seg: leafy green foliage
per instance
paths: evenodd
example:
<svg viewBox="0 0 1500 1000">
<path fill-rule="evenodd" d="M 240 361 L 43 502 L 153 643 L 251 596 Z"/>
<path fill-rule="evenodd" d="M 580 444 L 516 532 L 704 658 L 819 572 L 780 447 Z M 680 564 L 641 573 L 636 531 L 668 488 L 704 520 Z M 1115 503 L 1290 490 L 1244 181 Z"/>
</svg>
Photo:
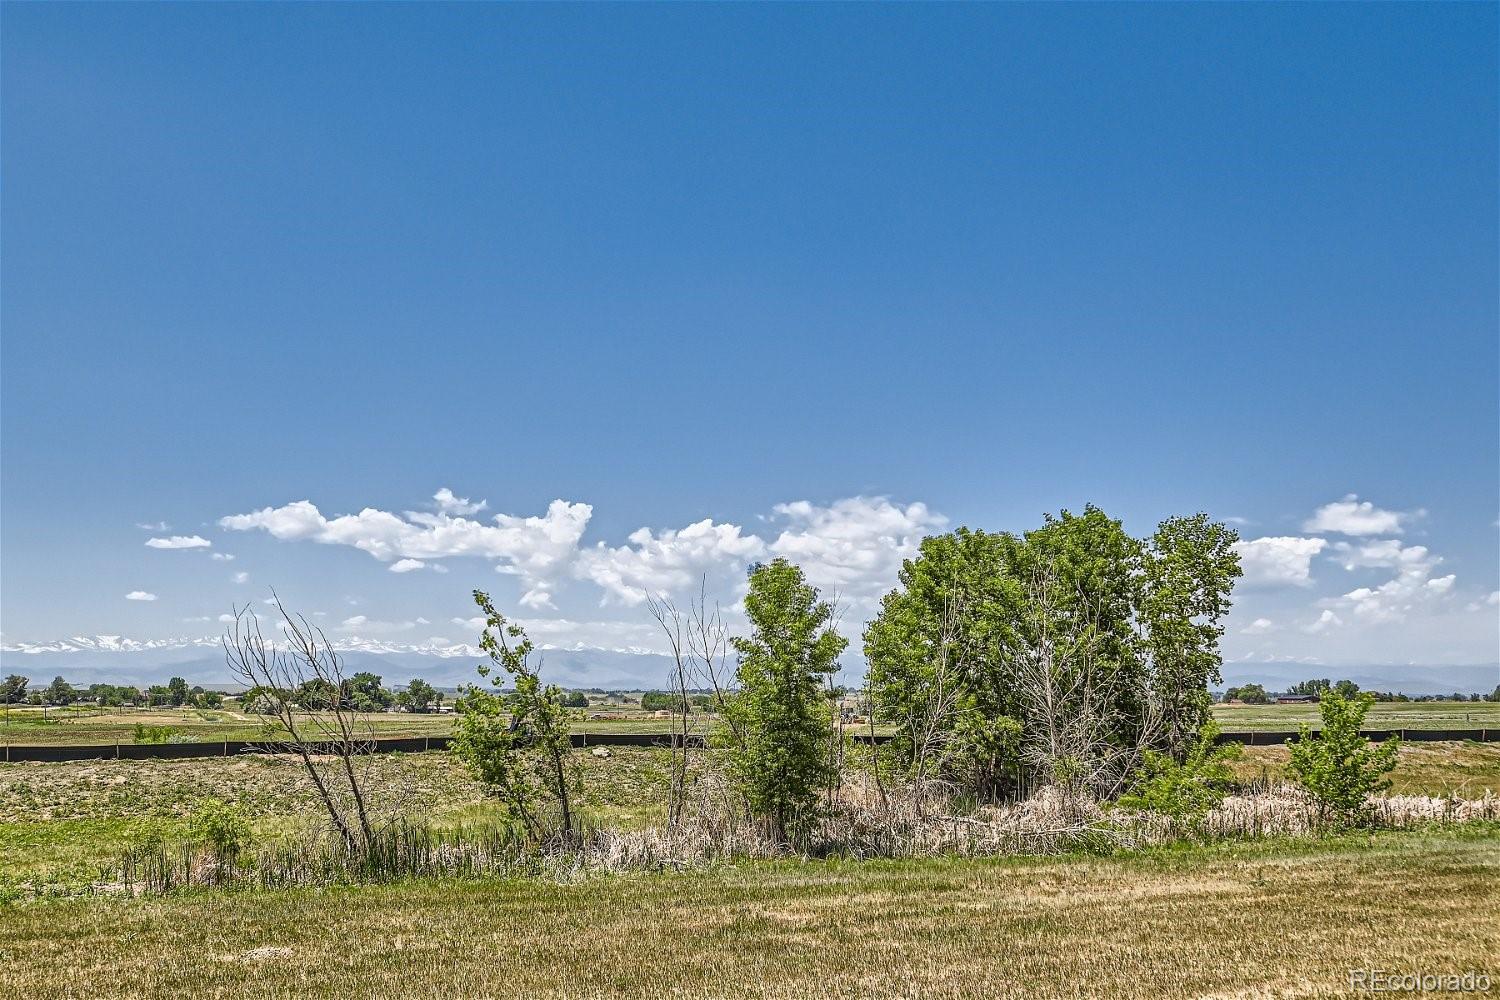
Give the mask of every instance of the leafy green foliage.
<svg viewBox="0 0 1500 1000">
<path fill-rule="evenodd" d="M 441 702 L 441 694 L 428 682 L 420 678 L 413 678 L 407 685 L 405 690 L 396 695 L 396 703 L 415 713 L 425 713 L 432 710 L 433 706 Z"/>
<path fill-rule="evenodd" d="M 217 798 L 207 798 L 198 803 L 189 822 L 189 831 L 192 837 L 207 844 L 217 858 L 224 860 L 231 860 L 250 844 L 252 835 L 250 824 L 238 807 Z"/>
<path fill-rule="evenodd" d="M 1200 822 L 1223 798 L 1234 780 L 1230 763 L 1242 756 L 1242 746 L 1232 743 L 1218 744 L 1219 726 L 1211 721 L 1204 725 L 1181 762 L 1164 753 L 1147 750 L 1133 791 L 1120 799 L 1120 804 L 1127 808 L 1158 813 L 1191 823 Z"/>
<path fill-rule="evenodd" d="M 1247 704 L 1264 705 L 1270 703 L 1270 698 L 1262 685 L 1252 683 L 1236 687 L 1232 687 L 1226 690 L 1225 695 L 1226 700 L 1235 701 L 1241 701 Z"/>
<path fill-rule="evenodd" d="M 44 697 L 49 705 L 69 705 L 74 699 L 77 693 L 70 684 L 61 676 L 56 676 L 45 690 Z"/>
<path fill-rule="evenodd" d="M 730 772 L 753 814 L 767 822 L 778 840 L 802 836 L 814 816 L 818 794 L 829 782 L 831 765 L 825 754 L 832 723 L 831 704 L 823 693 L 847 642 L 832 626 L 833 610 L 805 580 L 801 569 L 782 558 L 752 569 L 745 605 L 752 635 L 731 640 L 740 657 L 736 673 L 739 690 L 726 707 L 727 725 L 719 737 L 729 750 Z"/>
<path fill-rule="evenodd" d="M 1098 737 L 1110 746 L 1129 747 L 1143 741 L 1181 762 L 1209 713 L 1208 685 L 1220 679 L 1220 642 L 1233 584 L 1240 574 L 1233 531 L 1202 514 L 1169 519 L 1144 541 L 1130 537 L 1119 522 L 1090 504 L 1080 516 L 1064 511 L 1021 536 L 964 529 L 922 540 L 917 558 L 903 564 L 897 589 L 884 597 L 881 612 L 863 636 L 877 714 L 900 727 L 893 749 L 916 769 L 931 743 L 963 748 L 988 726 L 1001 727 L 980 743 L 998 751 L 1011 748 L 1010 721 L 1020 726 L 1021 741 L 1036 730 L 1035 699 L 1026 697 L 1018 664 L 1037 661 L 1045 649 L 1048 675 L 1059 690 L 1089 691 L 1086 713 L 1098 719 Z M 1028 780 L 1011 752 L 965 752 L 947 758 L 950 776 L 985 792 L 997 792 L 1011 782 Z M 1088 683 L 1073 683 L 1087 663 Z"/>
<path fill-rule="evenodd" d="M 343 695 L 348 705 L 355 711 L 364 713 L 383 712 L 394 703 L 394 695 L 381 684 L 382 677 L 363 670 L 342 681 Z"/>
<path fill-rule="evenodd" d="M 1322 731 L 1315 736 L 1306 723 L 1301 727 L 1298 741 L 1289 745 L 1288 774 L 1313 795 L 1319 806 L 1321 817 L 1341 825 L 1356 825 L 1367 819 L 1369 812 L 1369 796 L 1390 788 L 1390 782 L 1384 776 L 1395 768 L 1400 740 L 1395 737 L 1375 746 L 1360 734 L 1364 719 L 1373 699 L 1366 693 L 1350 699 L 1331 689 L 1319 703 Z"/>
<path fill-rule="evenodd" d="M 498 613 L 487 594 L 476 590 L 473 596 L 487 622 L 480 643 L 492 662 L 478 667 L 479 675 L 489 681 L 496 666 L 502 673 L 492 679 L 497 687 L 508 679 L 510 690 L 488 691 L 476 685 L 467 687 L 459 698 L 452 747 L 456 754 L 533 838 L 542 839 L 548 834 L 547 808 L 557 808 L 561 836 L 570 840 L 576 832 L 570 793 L 579 780 L 576 763 L 570 763 L 569 717 L 557 685 L 542 685 L 536 665 L 531 662 L 533 646 L 522 628 Z"/>
<path fill-rule="evenodd" d="M 0 683 L 0 704 L 17 704 L 25 701 L 29 678 L 15 674 L 7 675 Z"/>
</svg>

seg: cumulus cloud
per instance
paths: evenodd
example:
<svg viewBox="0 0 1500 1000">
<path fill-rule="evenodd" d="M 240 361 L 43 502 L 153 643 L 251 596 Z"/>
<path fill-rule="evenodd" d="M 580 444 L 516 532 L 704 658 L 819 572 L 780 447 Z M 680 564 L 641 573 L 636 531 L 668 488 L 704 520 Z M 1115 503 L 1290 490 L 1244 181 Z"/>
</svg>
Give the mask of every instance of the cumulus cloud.
<svg viewBox="0 0 1500 1000">
<path fill-rule="evenodd" d="M 426 566 L 426 563 L 420 560 L 409 558 L 405 558 L 393 563 L 388 567 L 390 572 L 397 573 L 404 573 L 422 569 Z"/>
<path fill-rule="evenodd" d="M 210 553 L 210 558 L 217 561 L 221 561 L 225 562 L 234 560 L 235 556 L 233 554 L 221 552 Z"/>
<path fill-rule="evenodd" d="M 1361 548 L 1373 550 L 1374 555 L 1362 551 L 1349 565 L 1351 569 L 1366 566 L 1395 568 L 1396 576 L 1378 587 L 1360 587 L 1348 592 L 1333 602 L 1337 606 L 1348 608 L 1363 623 L 1399 622 L 1421 607 L 1439 601 L 1450 592 L 1456 580 L 1454 573 L 1435 578 L 1432 571 L 1443 561 L 1422 546 L 1403 547 L 1396 543 L 1379 542 Z"/>
<path fill-rule="evenodd" d="M 456 497 L 450 488 L 445 487 L 439 489 L 433 496 L 434 505 L 440 513 L 452 515 L 468 515 L 477 513 L 489 507 L 487 501 L 470 502 L 469 498 Z"/>
<path fill-rule="evenodd" d="M 368 507 L 355 514 L 326 518 L 313 503 L 305 500 L 222 518 L 219 525 L 231 531 L 263 530 L 280 540 L 306 540 L 324 544 L 353 546 L 384 562 L 470 556 L 499 560 L 502 571 L 515 573 L 532 586 L 556 577 L 568 564 L 593 512 L 589 504 L 553 500 L 543 516 L 494 515 L 491 525 L 451 514 L 408 511 L 401 515 Z"/>
<path fill-rule="evenodd" d="M 696 586 L 704 573 L 719 574 L 729 567 L 741 568 L 763 557 L 766 551 L 765 543 L 757 536 L 744 534 L 738 525 L 717 523 L 705 518 L 680 530 L 670 529 L 656 533 L 644 526 L 628 536 L 628 545 L 612 548 L 603 543 L 579 553 L 577 574 L 603 588 L 606 599 L 630 605 L 640 604 L 648 593 L 680 591 Z"/>
<path fill-rule="evenodd" d="M 169 531 L 171 526 L 166 521 L 160 521 L 156 522 L 137 522 L 136 527 L 142 530 L 149 531 Z"/>
<path fill-rule="evenodd" d="M 790 523 L 768 547 L 773 555 L 782 556 L 802 567 L 812 584 L 855 602 L 872 600 L 894 586 L 903 561 L 916 555 L 922 538 L 946 526 L 946 519 L 919 502 L 902 507 L 883 497 L 842 499 L 826 507 L 802 501 L 777 505 L 773 510 Z"/>
<path fill-rule="evenodd" d="M 1238 631 L 1242 634 L 1253 635 L 1271 631 L 1275 628 L 1275 624 L 1271 619 L 1263 617 L 1258 617 L 1248 625 Z"/>
<path fill-rule="evenodd" d="M 1240 557 L 1245 583 L 1253 585 L 1283 585 L 1306 586 L 1311 582 L 1310 563 L 1328 544 L 1325 539 L 1290 536 L 1269 536 L 1247 541 L 1236 542 L 1233 547 Z"/>
<path fill-rule="evenodd" d="M 1419 545 L 1405 546 L 1398 540 L 1388 539 L 1353 544 L 1342 542 L 1336 543 L 1333 549 L 1335 558 L 1349 571 L 1363 568 L 1392 568 L 1417 565 L 1431 561 L 1428 548 Z"/>
<path fill-rule="evenodd" d="M 133 601 L 156 601 L 158 598 L 156 594 L 140 590 L 135 590 L 125 594 L 125 599 Z"/>
<path fill-rule="evenodd" d="M 1315 634 L 1344 625 L 1342 619 L 1331 610 L 1325 609 L 1316 620 L 1304 627 L 1303 631 L 1309 634 Z"/>
<path fill-rule="evenodd" d="M 233 574 L 231 578 L 232 582 L 239 584 L 245 584 L 249 579 L 249 572 L 241 571 Z"/>
<path fill-rule="evenodd" d="M 1400 533 L 1405 523 L 1422 515 L 1423 511 L 1405 512 L 1384 510 L 1367 501 L 1360 501 L 1357 495 L 1350 493 L 1342 499 L 1320 507 L 1304 525 L 1304 530 L 1313 533 L 1335 533 L 1354 536 L 1391 535 Z"/>
<path fill-rule="evenodd" d="M 212 542 L 197 535 L 187 536 L 174 535 L 169 537 L 152 537 L 145 542 L 146 546 L 151 548 L 169 550 L 203 548 L 211 547 Z"/>
</svg>

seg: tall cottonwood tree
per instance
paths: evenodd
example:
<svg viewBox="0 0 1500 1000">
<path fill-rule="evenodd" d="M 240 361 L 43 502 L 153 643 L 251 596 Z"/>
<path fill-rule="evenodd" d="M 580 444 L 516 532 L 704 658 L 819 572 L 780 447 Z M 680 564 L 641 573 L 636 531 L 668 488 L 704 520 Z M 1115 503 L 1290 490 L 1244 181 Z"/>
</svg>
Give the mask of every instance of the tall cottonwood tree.
<svg viewBox="0 0 1500 1000">
<path fill-rule="evenodd" d="M 984 792 L 1085 771 L 1094 790 L 1115 786 L 1147 748 L 1182 757 L 1207 715 L 1207 684 L 1218 679 L 1220 625 L 1238 569 L 1234 532 L 1202 515 L 1166 520 L 1148 540 L 1130 538 L 1119 522 L 1090 504 L 1081 515 L 1048 515 L 1041 527 L 1019 535 L 960 530 L 923 540 L 917 558 L 904 563 L 898 588 L 884 598 L 881 614 L 865 630 L 865 648 L 878 710 L 905 731 L 895 747 L 915 767 L 922 749 L 911 733 L 934 724 L 926 705 L 949 704 L 941 723 L 949 775 Z M 962 690 L 958 698 L 936 699 L 935 688 L 956 679 Z M 1050 754 L 1088 758 L 1080 761 L 1043 760 Z M 956 656 L 958 669 L 942 666 Z"/>
<path fill-rule="evenodd" d="M 752 627 L 750 636 L 733 638 L 732 645 L 739 657 L 736 676 L 738 690 L 726 705 L 727 732 L 720 735 L 729 752 L 731 773 L 752 814 L 766 823 L 772 836 L 781 841 L 800 839 L 816 814 L 818 796 L 830 781 L 826 742 L 831 722 L 831 704 L 823 695 L 847 641 L 834 627 L 834 607 L 806 582 L 801 569 L 782 558 L 752 568 L 745 608 Z"/>
</svg>

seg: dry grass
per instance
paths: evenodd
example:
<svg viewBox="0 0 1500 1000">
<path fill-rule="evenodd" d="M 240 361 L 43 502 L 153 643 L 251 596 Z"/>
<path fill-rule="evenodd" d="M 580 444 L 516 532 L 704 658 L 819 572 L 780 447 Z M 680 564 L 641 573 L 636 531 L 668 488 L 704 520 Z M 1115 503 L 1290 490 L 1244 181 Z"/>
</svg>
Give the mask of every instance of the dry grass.
<svg viewBox="0 0 1500 1000">
<path fill-rule="evenodd" d="M 1404 743 L 1399 752 L 1397 769 L 1390 775 L 1393 794 L 1478 797 L 1490 792 L 1500 795 L 1500 743 L 1483 744 L 1442 742 L 1438 743 Z M 1271 784 L 1284 780 L 1288 754 L 1285 746 L 1246 747 L 1242 759 L 1233 765 L 1236 776 L 1243 781 Z"/>
<path fill-rule="evenodd" d="M 7 905 L 0 913 L 0 996 L 406 997 L 411 996 L 1017 997 L 1347 996 L 1347 969 L 1370 966 L 1434 972 L 1480 970 L 1500 979 L 1500 841 L 1492 828 L 1150 852 L 1118 858 L 1029 861 L 934 860 L 891 863 L 760 863 L 696 874 L 592 878 L 573 884 L 541 881 L 413 883 L 320 891 L 191 895 L 159 899 L 46 901 Z"/>
</svg>

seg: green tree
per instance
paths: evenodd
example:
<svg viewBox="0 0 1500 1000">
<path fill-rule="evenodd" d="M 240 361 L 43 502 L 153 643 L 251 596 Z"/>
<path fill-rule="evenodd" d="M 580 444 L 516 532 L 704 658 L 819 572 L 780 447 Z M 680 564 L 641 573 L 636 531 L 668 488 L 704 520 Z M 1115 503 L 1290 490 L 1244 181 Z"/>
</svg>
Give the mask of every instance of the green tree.
<svg viewBox="0 0 1500 1000">
<path fill-rule="evenodd" d="M 440 694 L 431 684 L 420 678 L 413 678 L 407 685 L 406 689 L 396 696 L 398 703 L 414 713 L 428 713 L 436 703 L 440 701 Z"/>
<path fill-rule="evenodd" d="M 45 690 L 44 696 L 48 704 L 62 706 L 68 705 L 74 700 L 76 693 L 72 686 L 61 676 L 56 676 Z"/>
<path fill-rule="evenodd" d="M 292 699 L 295 704 L 308 711 L 328 711 L 341 704 L 339 691 L 332 681 L 323 677 L 314 677 L 302 681 L 293 691 Z"/>
<path fill-rule="evenodd" d="M 752 569 L 744 607 L 752 627 L 751 635 L 731 640 L 740 657 L 736 673 L 739 689 L 727 706 L 728 732 L 739 735 L 728 739 L 731 775 L 753 814 L 766 822 L 772 835 L 780 841 L 803 836 L 815 817 L 817 796 L 828 783 L 830 763 L 825 752 L 831 725 L 831 705 L 822 693 L 847 642 L 832 625 L 833 606 L 818 600 L 818 591 L 807 583 L 800 569 L 783 558 Z"/>
<path fill-rule="evenodd" d="M 532 658 L 533 646 L 520 626 L 509 622 L 494 607 L 488 595 L 476 590 L 473 596 L 487 623 L 480 642 L 491 662 L 477 668 L 480 675 L 500 689 L 492 692 L 473 684 L 464 690 L 457 703 L 458 714 L 452 745 L 454 752 L 533 837 L 540 840 L 549 833 L 542 806 L 555 806 L 563 839 L 572 840 L 577 835 L 570 790 L 581 779 L 576 764 L 570 764 L 571 744 L 567 711 L 562 704 L 562 691 L 555 685 L 543 685 Z M 502 677 L 511 683 L 508 691 L 501 688 Z"/>
<path fill-rule="evenodd" d="M 361 671 L 343 681 L 344 698 L 356 712 L 383 712 L 393 704 L 394 695 L 381 685 L 381 677 L 370 672 Z"/>
<path fill-rule="evenodd" d="M 1310 679 L 1294 684 L 1289 688 L 1287 693 L 1291 695 L 1320 697 L 1333 687 L 1329 679 Z"/>
<path fill-rule="evenodd" d="M 1333 690 L 1337 692 L 1340 696 L 1346 699 L 1353 699 L 1358 695 L 1360 690 L 1358 685 L 1350 679 L 1341 679 L 1333 685 Z"/>
<path fill-rule="evenodd" d="M 663 710 L 674 711 L 680 709 L 680 699 L 671 693 L 656 691 L 644 692 L 641 698 L 641 706 L 644 711 L 659 711 Z"/>
<path fill-rule="evenodd" d="M 1239 536 L 1232 530 L 1201 513 L 1188 517 L 1174 517 L 1162 522 L 1142 551 L 1145 575 L 1139 615 L 1151 664 L 1151 682 L 1156 703 L 1162 708 L 1165 730 L 1157 742 L 1180 763 L 1202 742 L 1197 736 L 1209 719 L 1209 685 L 1221 681 L 1219 643 L 1224 631 L 1222 621 L 1231 608 L 1230 596 L 1234 582 L 1242 573 L 1233 545 Z"/>
<path fill-rule="evenodd" d="M 1232 687 L 1225 692 L 1226 700 L 1237 700 L 1249 704 L 1263 705 L 1269 703 L 1269 696 L 1261 684 L 1251 683 L 1236 687 Z"/>
<path fill-rule="evenodd" d="M 10 674 L 0 684 L 0 704 L 17 704 L 22 702 L 26 699 L 27 689 L 30 679 L 16 674 Z"/>
<path fill-rule="evenodd" d="M 588 696 L 584 693 L 580 691 L 570 691 L 564 697 L 562 703 L 564 707 L 571 708 L 588 708 L 590 703 Z"/>
<path fill-rule="evenodd" d="M 189 699 L 190 691 L 185 679 L 180 677 L 171 677 L 168 682 L 167 689 L 169 696 L 170 704 L 177 707 L 184 705 Z"/>
<path fill-rule="evenodd" d="M 1200 823 L 1212 809 L 1222 801 L 1234 780 L 1230 763 L 1241 756 L 1243 750 L 1238 743 L 1218 743 L 1219 727 L 1211 719 L 1203 727 L 1181 762 L 1166 754 L 1147 751 L 1132 791 L 1120 799 L 1120 804 L 1127 808 L 1159 813 L 1193 824 Z"/>
<path fill-rule="evenodd" d="M 1348 700 L 1336 691 L 1329 691 L 1319 703 L 1322 731 L 1315 735 L 1307 723 L 1301 727 L 1298 740 L 1288 746 L 1290 776 L 1312 794 L 1319 807 L 1320 818 L 1344 825 L 1354 825 L 1366 819 L 1369 813 L 1369 796 L 1390 787 L 1390 782 L 1384 776 L 1394 769 L 1400 741 L 1396 737 L 1374 746 L 1361 734 L 1364 718 L 1373 700 L 1367 693 Z"/>
<path fill-rule="evenodd" d="M 1038 748 L 1038 733 L 1063 728 L 1094 730 L 1072 733 L 1067 742 L 1094 747 L 1112 760 L 1100 773 L 1128 768 L 1144 747 L 1165 752 L 1181 762 L 1208 716 L 1210 684 L 1220 680 L 1222 624 L 1239 568 L 1234 531 L 1201 515 L 1168 519 L 1146 540 L 1130 538 L 1121 523 L 1090 504 L 1080 516 L 1064 511 L 1023 535 L 966 530 L 925 539 L 864 634 L 875 712 L 900 730 L 892 749 L 914 771 L 921 771 L 930 745 L 940 747 L 941 764 L 955 779 L 966 773 L 981 791 L 998 791 L 1010 775 L 1036 778 L 1046 751 Z M 1045 704 L 1052 718 L 1039 719 L 1037 705 Z M 1050 694 L 1034 691 L 1040 679 L 1051 688 Z M 1028 775 L 1010 747 L 1021 749 Z"/>
</svg>

